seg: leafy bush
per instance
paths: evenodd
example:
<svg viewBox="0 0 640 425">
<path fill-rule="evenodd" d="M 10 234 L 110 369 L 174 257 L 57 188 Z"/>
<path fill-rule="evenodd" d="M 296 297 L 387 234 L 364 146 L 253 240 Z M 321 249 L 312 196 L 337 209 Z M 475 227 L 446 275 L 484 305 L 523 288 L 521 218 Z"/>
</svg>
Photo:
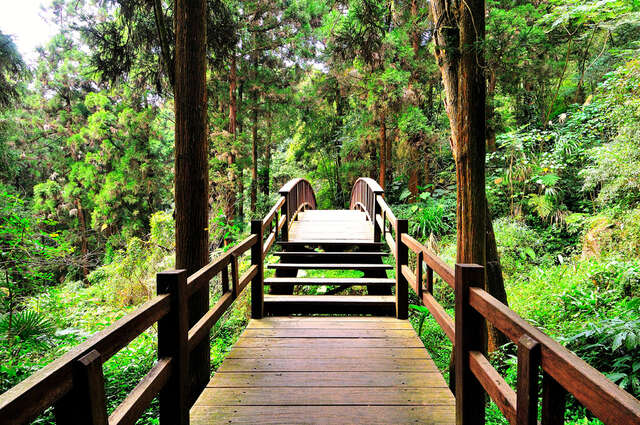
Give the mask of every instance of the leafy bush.
<svg viewBox="0 0 640 425">
<path fill-rule="evenodd" d="M 638 397 L 640 393 L 640 299 L 635 299 L 626 302 L 627 313 L 621 317 L 608 318 L 588 323 L 585 331 L 581 332 L 567 340 L 567 345 L 580 356 L 626 390 Z"/>
<path fill-rule="evenodd" d="M 494 230 L 498 246 L 503 271 L 506 275 L 511 276 L 520 271 L 526 270 L 533 265 L 537 265 L 541 264 L 544 257 L 542 256 L 543 248 L 542 241 L 539 235 L 532 229 L 523 222 L 518 220 L 507 217 L 503 217 L 494 221 Z"/>
</svg>

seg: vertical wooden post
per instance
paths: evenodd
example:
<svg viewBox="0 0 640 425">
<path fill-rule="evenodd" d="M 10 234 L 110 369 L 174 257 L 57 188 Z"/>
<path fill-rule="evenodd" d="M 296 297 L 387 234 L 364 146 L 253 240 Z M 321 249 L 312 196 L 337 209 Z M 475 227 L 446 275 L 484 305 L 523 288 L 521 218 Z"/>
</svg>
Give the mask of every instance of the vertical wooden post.
<svg viewBox="0 0 640 425">
<path fill-rule="evenodd" d="M 288 241 L 288 223 L 290 219 L 290 216 L 288 212 L 288 208 L 289 198 L 286 192 L 280 192 L 281 196 L 282 196 L 286 199 L 281 208 L 280 217 L 286 217 L 285 221 L 281 230 L 281 236 L 280 234 L 281 241 Z"/>
<path fill-rule="evenodd" d="M 403 234 L 408 232 L 408 220 L 404 219 L 397 219 L 396 236 L 396 242 L 395 240 L 396 249 L 396 315 L 398 319 L 408 319 L 408 282 L 402 272 L 402 265 L 408 265 L 408 247 L 403 243 L 401 238 Z"/>
<path fill-rule="evenodd" d="M 427 264 L 427 276 L 426 281 L 427 279 L 426 286 L 426 290 L 433 295 L 433 282 L 434 284 L 433 269 L 429 266 Z"/>
<path fill-rule="evenodd" d="M 455 386 L 456 412 L 456 425 L 483 425 L 485 421 L 485 393 L 484 389 L 472 372 L 469 365 L 469 351 L 486 352 L 486 326 L 484 318 L 469 304 L 469 288 L 474 287 L 484 287 L 484 267 L 473 264 L 456 264 L 455 271 Z"/>
<path fill-rule="evenodd" d="M 423 255 L 424 255 L 422 251 L 417 253 L 416 264 L 416 274 L 415 272 L 416 280 L 416 287 L 418 299 L 422 302 L 423 290 L 424 290 L 423 283 L 423 270 L 422 266 L 423 260 Z"/>
<path fill-rule="evenodd" d="M 158 358 L 172 358 L 172 371 L 168 382 L 160 392 L 159 399 L 160 423 L 164 425 L 189 425 L 189 394 L 194 377 L 189 375 L 188 329 L 187 288 L 187 270 L 175 270 L 158 273 L 157 278 L 157 294 L 171 294 L 170 312 L 158 321 Z"/>
<path fill-rule="evenodd" d="M 540 346 L 538 342 L 527 335 L 523 335 L 518 342 L 517 355 L 518 359 L 517 394 L 517 405 L 516 409 L 517 425 L 537 425 L 538 401 L 538 373 L 541 359 Z"/>
<path fill-rule="evenodd" d="M 54 411 L 56 424 L 65 425 L 71 425 L 80 423 L 91 425 L 108 425 L 108 421 L 101 355 L 95 350 L 93 350 L 78 359 L 73 364 L 73 389 L 60 399 L 55 405 Z"/>
<path fill-rule="evenodd" d="M 542 393 L 542 416 L 541 425 L 559 425 L 564 424 L 564 420 L 566 405 L 566 391 L 555 379 L 545 372 L 543 370 Z"/>
<path fill-rule="evenodd" d="M 236 255 L 232 254 L 230 258 L 231 264 L 231 284 L 232 298 L 234 299 L 239 296 L 239 270 L 238 259 Z M 261 241 L 257 241 L 256 243 L 261 243 Z"/>
<path fill-rule="evenodd" d="M 253 278 L 251 286 L 251 306 L 252 318 L 259 319 L 263 317 L 264 313 L 264 279 L 262 243 L 263 236 L 262 231 L 262 220 L 252 220 L 251 225 L 251 233 L 257 235 L 257 240 L 251 249 L 251 261 L 252 265 L 256 265 L 258 270 L 255 277 Z"/>
<path fill-rule="evenodd" d="M 373 210 L 369 213 L 373 214 L 371 218 L 374 232 L 373 237 L 374 242 L 380 242 L 381 238 L 381 232 L 383 229 L 378 228 L 377 219 L 377 215 L 380 214 L 381 210 L 379 203 L 377 202 L 377 198 L 375 193 L 370 194 L 373 198 Z M 384 216 L 382 222 L 384 228 Z"/>
</svg>

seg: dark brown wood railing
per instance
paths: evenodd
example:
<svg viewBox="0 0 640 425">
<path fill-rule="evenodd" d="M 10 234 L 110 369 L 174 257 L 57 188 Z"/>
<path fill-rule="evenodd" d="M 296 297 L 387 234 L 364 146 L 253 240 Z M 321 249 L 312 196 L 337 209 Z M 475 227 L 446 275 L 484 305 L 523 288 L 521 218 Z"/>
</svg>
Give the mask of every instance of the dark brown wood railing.
<svg viewBox="0 0 640 425">
<path fill-rule="evenodd" d="M 311 186 L 306 180 L 296 179 L 286 184 L 281 190 L 282 195 L 263 220 L 252 220 L 251 235 L 198 271 L 190 276 L 183 270 L 168 271 L 157 274 L 157 296 L 26 379 L 0 396 L 0 425 L 20 425 L 28 423 L 49 408 L 54 407 L 56 424 L 70 424 L 114 425 L 134 424 L 156 396 L 160 397 L 160 423 L 172 425 L 188 424 L 189 410 L 194 400 L 190 395 L 201 390 L 194 387 L 189 375 L 189 353 L 208 337 L 212 328 L 248 285 L 252 283 L 252 316 L 259 319 L 263 314 L 263 259 L 275 241 L 279 231 L 286 232 L 288 217 L 294 218 L 301 210 L 317 207 Z M 158 361 L 119 406 L 108 417 L 104 390 L 103 363 L 156 323 L 158 324 Z M 190 297 L 205 288 L 209 289 L 210 281 L 217 276 L 221 278 L 222 294 L 214 305 L 189 329 L 187 308 Z M 250 252 L 251 266 L 240 275 L 239 258 Z"/>
<path fill-rule="evenodd" d="M 471 264 L 457 264 L 454 270 L 426 247 L 408 234 L 406 220 L 397 219 L 385 201 L 379 185 L 374 180 L 361 178 L 356 182 L 352 193 L 351 208 L 367 212 L 374 220 L 374 238 L 385 240 L 396 260 L 396 294 L 397 316 L 404 317 L 406 305 L 406 285 L 410 286 L 453 344 L 455 353 L 455 378 L 456 420 L 458 424 L 473 425 L 484 424 L 485 393 L 494 401 L 511 425 L 538 425 L 538 405 L 542 404 L 542 425 L 564 424 L 567 394 L 571 394 L 589 411 L 607 425 L 640 424 L 640 402 L 574 354 L 533 326 L 484 290 L 485 271 L 482 266 Z M 487 320 L 517 345 L 517 391 L 513 390 L 487 359 L 484 339 Z M 434 297 L 434 272 L 455 291 L 455 322 Z M 409 266 L 408 250 L 415 254 L 415 268 Z M 540 372 L 542 376 L 541 402 L 538 385 Z"/>
<path fill-rule="evenodd" d="M 307 209 L 317 209 L 315 194 L 311 185 L 306 179 L 300 178 L 296 178 L 285 184 L 279 191 L 280 195 L 285 199 L 281 207 L 281 216 L 287 217 L 282 228 L 281 236 L 283 241 L 288 241 L 288 229 L 291 222 L 295 220 L 298 213 Z"/>
</svg>

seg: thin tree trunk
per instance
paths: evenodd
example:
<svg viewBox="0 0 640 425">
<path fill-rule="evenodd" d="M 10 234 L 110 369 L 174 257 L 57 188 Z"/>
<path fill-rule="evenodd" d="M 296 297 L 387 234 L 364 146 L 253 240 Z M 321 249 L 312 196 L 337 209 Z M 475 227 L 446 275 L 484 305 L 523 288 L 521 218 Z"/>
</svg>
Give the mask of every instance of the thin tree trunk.
<svg viewBox="0 0 640 425">
<path fill-rule="evenodd" d="M 272 118 L 272 112 L 269 105 L 267 107 L 267 113 L 266 117 L 267 121 L 267 127 L 265 147 L 264 146 L 265 154 L 265 163 L 264 174 L 262 184 L 262 192 L 265 196 L 265 198 L 269 196 L 270 180 L 271 151 L 272 133 Z"/>
<path fill-rule="evenodd" d="M 251 183 L 251 211 L 252 213 L 256 212 L 257 198 L 258 172 L 258 106 L 257 104 L 258 100 L 257 91 L 255 88 L 252 92 L 253 103 L 252 118 L 252 160 Z"/>
<path fill-rule="evenodd" d="M 86 220 L 83 207 L 77 198 L 75 202 L 78 213 L 78 218 L 80 226 L 81 234 L 81 253 L 82 257 L 81 261 L 82 265 L 83 279 L 86 282 L 87 277 L 89 273 L 88 268 L 87 262 L 88 258 L 88 246 L 86 232 Z"/>
<path fill-rule="evenodd" d="M 490 70 L 489 75 L 487 89 L 487 107 L 486 111 L 487 115 L 487 150 L 491 152 L 496 152 L 496 139 L 495 118 L 494 97 L 497 79 L 495 70 Z"/>
<path fill-rule="evenodd" d="M 379 155 L 380 162 L 379 171 L 379 183 L 383 190 L 385 189 L 386 171 L 386 161 L 387 157 L 386 150 L 387 146 L 386 137 L 386 128 L 385 117 L 383 113 L 380 118 Z"/>
<path fill-rule="evenodd" d="M 175 193 L 176 227 L 176 269 L 185 269 L 190 275 L 208 263 L 208 162 L 206 64 L 206 19 L 207 15 L 206 0 L 176 0 L 175 11 L 176 20 L 175 73 L 174 97 L 175 101 Z M 209 339 L 205 338 L 192 352 L 190 359 L 191 394 L 192 401 L 208 383 L 210 358 Z M 209 309 L 209 289 L 205 287 L 192 296 L 189 303 L 189 322 L 192 327 Z"/>
<path fill-rule="evenodd" d="M 231 56 L 230 64 L 229 85 L 229 131 L 232 141 L 231 148 L 227 154 L 227 160 L 230 189 L 224 198 L 224 210 L 227 226 L 232 226 L 235 217 L 236 201 L 236 188 L 235 171 L 233 168 L 235 161 L 235 156 L 233 152 L 235 142 L 237 134 L 237 113 L 238 109 L 236 93 L 237 89 L 237 72 L 236 57 L 235 52 Z M 228 237 L 225 237 L 224 244 L 229 244 L 232 240 Z"/>
</svg>

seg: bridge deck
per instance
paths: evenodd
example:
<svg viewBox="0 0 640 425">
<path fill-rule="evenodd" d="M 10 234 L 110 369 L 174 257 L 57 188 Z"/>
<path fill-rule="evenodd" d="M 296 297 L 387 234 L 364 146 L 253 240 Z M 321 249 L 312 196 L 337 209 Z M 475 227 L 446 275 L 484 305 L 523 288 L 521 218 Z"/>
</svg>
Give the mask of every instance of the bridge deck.
<svg viewBox="0 0 640 425">
<path fill-rule="evenodd" d="M 366 214 L 362 212 L 353 210 L 309 210 L 299 213 L 296 221 L 293 221 L 289 230 L 289 241 L 304 241 L 343 240 L 369 242 L 373 242 L 373 230 L 372 223 L 366 220 Z"/>
<path fill-rule="evenodd" d="M 307 424 L 389 424 L 394 423 L 455 424 L 455 401 L 444 380 L 408 321 L 391 318 L 357 317 L 276 317 L 259 320 L 252 320 L 191 411 L 191 423 L 195 425 L 226 423 L 267 424 L 284 423 Z"/>
</svg>

